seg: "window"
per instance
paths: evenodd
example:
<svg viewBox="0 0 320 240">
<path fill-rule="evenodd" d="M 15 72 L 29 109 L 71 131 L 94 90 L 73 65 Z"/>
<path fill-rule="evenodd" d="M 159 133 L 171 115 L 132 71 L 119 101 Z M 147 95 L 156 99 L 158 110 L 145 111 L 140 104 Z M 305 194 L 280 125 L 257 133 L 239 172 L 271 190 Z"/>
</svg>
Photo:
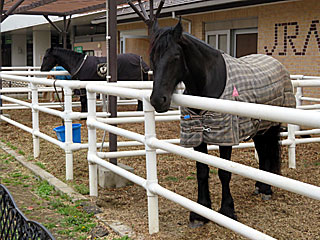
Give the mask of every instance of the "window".
<svg viewBox="0 0 320 240">
<path fill-rule="evenodd" d="M 234 45 L 233 51 L 233 55 L 236 57 L 240 57 L 251 54 L 257 53 L 258 32 L 256 27 L 251 29 L 242 29 L 234 30 L 233 33 L 233 47 Z"/>
<path fill-rule="evenodd" d="M 230 54 L 230 30 L 223 30 L 219 31 L 210 31 L 206 32 L 206 42 L 210 45 L 215 48 L 223 51 L 226 53 Z"/>
</svg>

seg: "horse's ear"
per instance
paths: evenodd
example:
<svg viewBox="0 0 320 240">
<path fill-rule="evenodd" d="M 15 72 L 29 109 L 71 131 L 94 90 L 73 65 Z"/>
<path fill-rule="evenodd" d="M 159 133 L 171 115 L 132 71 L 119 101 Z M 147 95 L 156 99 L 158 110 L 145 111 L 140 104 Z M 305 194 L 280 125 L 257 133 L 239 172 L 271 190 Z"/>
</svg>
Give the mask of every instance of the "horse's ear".
<svg viewBox="0 0 320 240">
<path fill-rule="evenodd" d="M 173 32 L 174 39 L 178 41 L 179 39 L 180 41 L 183 32 L 183 28 L 181 22 L 181 17 L 179 17 L 179 20 L 176 26 L 174 27 Z"/>
</svg>

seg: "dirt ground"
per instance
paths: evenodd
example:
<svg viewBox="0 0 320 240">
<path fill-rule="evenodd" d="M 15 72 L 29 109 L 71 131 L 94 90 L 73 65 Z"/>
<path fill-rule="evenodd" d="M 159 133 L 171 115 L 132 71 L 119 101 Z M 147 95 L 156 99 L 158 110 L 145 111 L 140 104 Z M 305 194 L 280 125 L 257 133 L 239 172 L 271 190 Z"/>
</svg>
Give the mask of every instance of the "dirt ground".
<svg viewBox="0 0 320 240">
<path fill-rule="evenodd" d="M 320 239 L 320 205 L 319 201 L 307 198 L 275 187 L 272 200 L 264 201 L 258 196 L 253 195 L 254 181 L 234 174 L 231 183 L 231 188 L 239 221 L 271 236 L 278 239 Z M 131 227 L 136 234 L 132 239 L 160 240 L 165 239 L 195 239 L 199 240 L 216 239 L 246 239 L 239 235 L 212 222 L 201 228 L 195 229 L 188 228 L 189 211 L 159 196 L 160 233 L 148 235 L 147 199 L 145 190 L 136 184 L 120 189 L 99 189 L 99 196 L 95 201 L 103 210 L 104 219 L 117 220 Z M 10 143 L 25 153 L 26 158 L 31 161 L 44 163 L 45 169 L 65 182 L 65 156 L 63 151 L 56 146 L 42 140 L 40 141 L 41 153 L 39 159 L 32 159 L 33 154 L 32 145 L 32 135 L 4 122 L 0 124 L 0 140 Z M 195 162 L 184 158 L 175 156 L 171 155 L 158 155 L 158 176 L 159 184 L 170 190 L 196 201 L 197 194 Z M 282 150 L 282 175 L 304 182 L 320 186 L 320 160 L 319 143 L 298 145 L 296 154 L 297 162 L 297 169 L 288 169 L 287 150 L 284 146 Z M 67 182 L 72 186 L 82 184 L 88 185 L 88 166 L 85 149 L 74 153 L 74 181 Z M 210 185 L 212 204 L 212 209 L 219 210 L 221 198 L 221 185 L 215 168 L 211 167 L 210 176 Z M 177 121 L 167 123 L 157 123 L 157 137 L 162 139 L 169 138 L 178 138 L 179 127 Z M 61 120 L 57 118 L 40 112 L 40 131 L 55 138 L 55 132 L 51 129 L 61 125 Z M 258 164 L 254 158 L 254 149 L 243 149 L 234 151 L 232 157 L 233 161 L 257 168 Z M 145 157 L 131 157 L 129 158 L 118 159 L 118 161 L 134 168 L 135 174 L 145 178 Z M 6 112 L 11 118 L 31 127 L 31 110 L 12 110 Z M 143 124 L 132 124 L 130 125 L 121 125 L 121 127 L 143 133 Z M 86 121 L 78 121 L 81 125 L 82 142 L 87 142 L 87 134 Z M 100 142 L 104 132 L 98 131 L 97 138 Z M 218 155 L 213 150 L 211 154 Z"/>
</svg>

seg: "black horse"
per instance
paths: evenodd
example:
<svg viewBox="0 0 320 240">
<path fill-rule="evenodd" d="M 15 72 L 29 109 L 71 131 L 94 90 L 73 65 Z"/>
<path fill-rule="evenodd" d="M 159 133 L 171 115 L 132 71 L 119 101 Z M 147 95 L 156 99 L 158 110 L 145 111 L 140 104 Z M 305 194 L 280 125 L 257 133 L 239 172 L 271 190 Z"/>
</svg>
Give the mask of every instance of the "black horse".
<svg viewBox="0 0 320 240">
<path fill-rule="evenodd" d="M 77 80 L 90 81 L 105 80 L 106 71 L 105 67 L 106 59 L 105 57 L 100 57 L 90 56 L 70 50 L 56 47 L 47 49 L 41 66 L 41 71 L 50 71 L 54 66 L 58 65 L 64 67 L 70 74 L 73 80 Z M 118 81 L 138 81 L 142 80 L 144 81 L 148 80 L 148 75 L 147 73 L 149 69 L 148 65 L 143 61 L 142 57 L 131 53 L 126 54 L 118 54 L 117 59 L 118 72 L 117 70 Z M 86 93 L 81 92 L 80 98 L 81 104 L 81 112 L 87 112 L 87 100 Z M 138 111 L 142 111 L 142 102 L 138 100 Z"/>
<path fill-rule="evenodd" d="M 154 26 L 151 40 L 150 51 L 151 67 L 154 73 L 154 79 L 151 103 L 157 112 L 164 112 L 169 109 L 172 95 L 179 81 L 185 84 L 186 89 L 184 94 L 214 98 L 225 96 L 230 100 L 264 103 L 265 101 L 255 100 L 241 99 L 253 92 L 263 98 L 276 92 L 277 98 L 266 104 L 294 107 L 295 101 L 289 74 L 281 63 L 269 56 L 258 54 L 238 59 L 232 57 L 220 51 L 213 48 L 204 42 L 189 34 L 184 33 L 180 21 L 175 27 L 158 28 L 156 23 Z M 212 142 L 219 145 L 220 157 L 226 159 L 231 160 L 232 146 L 249 137 L 253 139 L 259 158 L 259 169 L 279 174 L 281 169 L 279 137 L 280 124 L 237 116 L 212 112 L 203 111 L 198 109 L 183 108 L 181 119 L 181 141 L 185 141 L 183 145 L 194 147 L 194 150 L 207 153 L 207 144 Z M 219 212 L 233 219 L 237 219 L 234 207 L 234 203 L 229 186 L 232 173 L 219 169 L 218 173 L 222 186 L 222 200 Z M 208 183 L 209 167 L 205 164 L 197 162 L 198 203 L 211 209 L 211 203 Z M 246 79 L 237 79 L 249 74 L 253 74 L 261 66 L 260 75 L 272 81 L 278 79 L 276 85 L 260 94 L 260 89 L 255 83 L 239 82 Z M 219 127 L 215 121 L 209 128 L 206 124 L 217 115 L 217 119 L 227 119 L 226 128 L 237 124 L 240 128 L 242 122 L 254 127 L 245 133 L 239 130 L 234 133 L 223 127 L 222 132 L 212 136 Z M 255 194 L 262 194 L 264 199 L 270 199 L 272 192 L 270 185 L 260 182 L 256 182 Z M 191 211 L 190 216 L 190 227 L 202 226 L 209 221 L 207 219 Z M 193 129 L 199 137 L 191 137 L 190 141 L 182 138 L 189 137 L 189 132 L 183 129 Z M 251 66 L 250 62 L 252 57 L 264 60 L 263 64 L 258 61 Z M 227 60 L 233 62 L 241 67 L 239 71 L 227 63 Z M 228 78 L 237 73 L 233 77 L 232 87 L 228 86 Z M 234 141 L 228 141 L 228 135 L 239 137 Z M 267 123 L 271 123 L 262 130 L 261 126 Z M 257 74 L 253 77 L 258 79 L 263 82 Z M 263 68 L 264 63 L 271 63 Z M 248 84 L 249 90 L 244 89 Z M 225 95 L 227 90 L 230 95 Z M 191 125 L 187 126 L 189 120 Z M 219 143 L 220 137 L 223 141 Z M 243 71 L 243 64 L 246 68 Z M 276 70 L 272 67 L 276 65 Z M 200 124 L 200 128 L 195 124 Z M 272 75 L 268 75 L 270 71 Z"/>
</svg>

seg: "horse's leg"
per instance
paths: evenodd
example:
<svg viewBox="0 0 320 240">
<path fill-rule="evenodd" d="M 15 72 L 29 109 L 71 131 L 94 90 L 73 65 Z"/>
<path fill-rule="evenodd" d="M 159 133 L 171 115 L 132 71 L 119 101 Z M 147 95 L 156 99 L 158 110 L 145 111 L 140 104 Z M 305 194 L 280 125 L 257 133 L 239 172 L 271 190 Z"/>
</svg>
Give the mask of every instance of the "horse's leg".
<svg viewBox="0 0 320 240">
<path fill-rule="evenodd" d="M 143 102 L 140 100 L 138 100 L 137 112 L 138 111 L 143 111 Z"/>
<path fill-rule="evenodd" d="M 198 162 L 196 162 L 197 172 L 198 194 L 198 198 L 197 202 L 202 205 L 211 209 L 211 202 L 210 198 L 208 182 L 209 174 L 209 169 L 208 165 Z M 199 227 L 204 225 L 206 223 L 210 221 L 194 212 L 190 212 L 190 222 L 189 226 L 193 228 Z M 203 143 L 202 142 L 199 146 L 194 148 L 194 150 L 205 153 L 207 153 L 207 144 Z"/>
<path fill-rule="evenodd" d="M 88 111 L 87 106 L 87 96 L 85 91 L 82 90 L 84 89 L 80 89 L 80 98 L 81 108 L 81 112 L 86 112 Z"/>
<path fill-rule="evenodd" d="M 280 174 L 281 170 L 281 165 L 280 148 L 279 139 L 280 125 L 272 127 L 266 131 L 263 135 L 257 135 L 253 138 L 254 142 L 259 158 L 259 169 L 273 173 Z M 270 199 L 272 194 L 271 186 L 267 184 L 257 181 L 255 186 L 256 186 L 255 194 L 261 193 L 264 200 Z"/>
<path fill-rule="evenodd" d="M 227 171 L 220 169 L 218 171 L 219 178 L 221 182 L 222 186 L 222 196 L 221 207 L 219 211 L 219 213 L 236 220 L 237 218 L 234 208 L 234 202 L 230 191 L 230 187 L 229 185 L 231 178 L 231 173 Z M 229 160 L 231 159 L 232 147 L 230 146 L 219 146 L 220 155 L 220 159 L 221 158 Z"/>
</svg>

